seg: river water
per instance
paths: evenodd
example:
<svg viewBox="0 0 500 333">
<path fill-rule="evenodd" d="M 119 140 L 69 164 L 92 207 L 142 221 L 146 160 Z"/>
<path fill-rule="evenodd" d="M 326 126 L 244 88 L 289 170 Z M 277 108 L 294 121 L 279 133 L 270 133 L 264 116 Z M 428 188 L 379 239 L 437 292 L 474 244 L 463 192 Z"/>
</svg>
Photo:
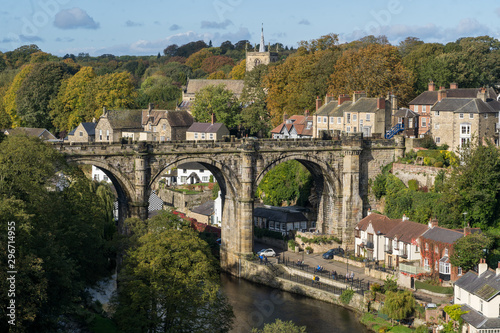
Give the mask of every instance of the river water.
<svg viewBox="0 0 500 333">
<path fill-rule="evenodd" d="M 285 322 L 291 320 L 298 325 L 307 327 L 306 332 L 311 333 L 329 332 L 350 333 L 365 333 L 370 332 L 358 321 L 356 313 L 339 306 L 299 295 L 278 290 L 265 286 L 253 283 L 225 274 L 221 274 L 222 287 L 232 305 L 235 316 L 235 321 L 232 333 L 249 332 L 252 327 L 262 328 L 267 323 L 272 323 L 278 318 Z"/>
</svg>

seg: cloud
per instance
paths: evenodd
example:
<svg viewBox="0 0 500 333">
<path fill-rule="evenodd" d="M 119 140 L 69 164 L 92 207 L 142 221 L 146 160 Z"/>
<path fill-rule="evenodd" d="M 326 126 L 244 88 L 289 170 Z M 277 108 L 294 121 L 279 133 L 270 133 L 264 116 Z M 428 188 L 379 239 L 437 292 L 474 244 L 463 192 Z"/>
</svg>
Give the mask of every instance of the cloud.
<svg viewBox="0 0 500 333">
<path fill-rule="evenodd" d="M 99 29 L 99 23 L 95 22 L 93 18 L 88 15 L 85 11 L 79 8 L 75 7 L 76 8 L 62 10 L 56 14 L 54 22 L 55 26 L 61 29 L 75 29 L 79 28 L 92 29 Z"/>
<path fill-rule="evenodd" d="M 202 21 L 201 24 L 201 28 L 210 29 L 226 29 L 227 27 L 228 26 L 234 24 L 228 19 L 227 19 L 223 22 L 218 22 Z"/>
<path fill-rule="evenodd" d="M 180 25 L 174 24 L 170 26 L 169 29 L 171 31 L 175 31 L 181 29 L 181 27 L 179 26 Z"/>
<path fill-rule="evenodd" d="M 125 26 L 128 27 L 136 27 L 143 26 L 143 24 L 138 22 L 130 21 L 132 20 L 128 20 L 125 22 Z"/>
<path fill-rule="evenodd" d="M 59 37 L 54 40 L 57 42 L 70 43 L 74 41 L 76 39 L 69 37 L 65 37 L 61 38 Z"/>
<path fill-rule="evenodd" d="M 297 24 L 302 25 L 310 25 L 310 23 L 307 19 L 303 19 Z"/>
<path fill-rule="evenodd" d="M 39 42 L 43 41 L 43 39 L 37 36 L 33 36 L 19 35 L 19 38 L 21 42 Z"/>
</svg>

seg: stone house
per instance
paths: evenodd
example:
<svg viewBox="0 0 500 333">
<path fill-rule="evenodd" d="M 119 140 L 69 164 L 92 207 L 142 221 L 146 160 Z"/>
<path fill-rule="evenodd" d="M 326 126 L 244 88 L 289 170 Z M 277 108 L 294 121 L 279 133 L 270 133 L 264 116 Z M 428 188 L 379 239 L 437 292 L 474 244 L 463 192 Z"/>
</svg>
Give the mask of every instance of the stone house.
<svg viewBox="0 0 500 333">
<path fill-rule="evenodd" d="M 299 207 L 283 207 L 267 206 L 261 207 L 254 208 L 253 219 L 254 217 L 254 225 L 260 228 L 276 231 L 286 234 L 290 231 L 296 230 L 297 231 L 305 231 L 310 229 L 308 228 L 315 228 L 315 221 L 309 221 L 304 214 L 305 208 Z"/>
<path fill-rule="evenodd" d="M 402 132 L 402 136 L 409 138 L 419 138 L 419 114 L 409 109 L 405 108 L 401 108 L 395 112 L 392 116 L 392 126 L 400 125 L 404 128 Z"/>
<path fill-rule="evenodd" d="M 468 234 L 473 233 L 480 232 L 480 229 L 465 228 L 460 230 L 455 230 L 439 227 L 437 220 L 431 220 L 429 223 L 429 229 L 421 235 L 418 241 L 421 246 L 421 266 L 424 272 L 427 272 L 432 275 L 438 277 L 443 281 L 456 281 L 462 274 L 462 269 L 459 267 L 455 267 L 450 263 L 449 259 L 453 252 L 454 242 Z"/>
<path fill-rule="evenodd" d="M 430 81 L 428 85 L 428 90 L 422 93 L 409 103 L 409 108 L 413 111 L 419 114 L 419 118 L 420 122 L 419 127 L 419 137 L 423 137 L 425 134 L 434 131 L 431 127 L 432 120 L 431 117 L 431 108 L 438 102 L 445 98 L 476 98 L 481 88 L 458 88 L 458 84 L 454 83 L 450 83 L 450 87 L 448 90 L 441 86 L 438 91 L 433 81 Z M 486 90 L 488 98 L 496 99 L 497 95 L 493 88 L 487 88 Z"/>
<path fill-rule="evenodd" d="M 379 261 L 384 259 L 384 253 L 385 235 L 401 221 L 396 219 L 391 219 L 383 215 L 374 213 L 370 213 L 356 225 L 354 234 L 355 248 L 355 255 L 365 257 L 370 260 L 375 260 Z"/>
<path fill-rule="evenodd" d="M 142 131 L 142 110 L 106 110 L 104 107 L 103 113 L 95 127 L 95 141 L 98 142 L 114 143 L 121 142 L 123 132 L 138 131 Z"/>
<path fill-rule="evenodd" d="M 215 117 L 212 113 L 212 118 L 210 123 L 203 123 L 195 122 L 187 129 L 186 134 L 186 140 L 209 141 L 218 140 L 222 140 L 224 136 L 229 136 L 230 133 L 228 129 L 223 123 L 219 123 L 215 122 Z"/>
<path fill-rule="evenodd" d="M 188 129 L 193 123 L 193 117 L 185 110 L 172 111 L 168 110 L 153 110 L 153 106 L 151 104 L 149 108 L 150 109 L 142 111 L 142 126 L 144 131 L 151 133 L 152 141 L 162 142 L 174 140 L 186 140 L 186 133 Z"/>
<path fill-rule="evenodd" d="M 271 135 L 273 139 L 303 138 L 311 138 L 313 134 L 313 117 L 308 115 L 310 114 L 306 109 L 305 115 L 294 115 L 288 118 L 286 114 L 283 117 L 283 122 L 271 131 Z"/>
<path fill-rule="evenodd" d="M 496 271 L 487 268 L 488 267 L 484 260 L 478 266 L 478 272 L 470 271 L 465 274 L 456 281 L 454 285 L 454 297 L 453 304 L 461 304 L 461 310 L 468 312 L 462 315 L 464 322 L 463 332 L 474 333 L 480 332 L 489 333 L 496 333 L 500 332 L 500 264 Z"/>
<path fill-rule="evenodd" d="M 465 144 L 470 141 L 474 135 L 482 140 L 488 139 L 498 145 L 498 136 L 497 131 L 498 115 L 500 111 L 500 103 L 495 99 L 487 98 L 488 90 L 484 88 L 480 90 L 475 98 L 456 98 L 448 97 L 440 99 L 431 109 L 431 122 L 432 126 L 431 133 L 436 144 L 446 144 L 452 149 L 460 148 Z"/>
<path fill-rule="evenodd" d="M 95 133 L 96 123 L 94 122 L 83 122 L 78 125 L 75 129 L 68 134 L 67 140 L 70 142 L 78 142 L 91 143 L 95 141 Z"/>
<path fill-rule="evenodd" d="M 383 136 L 391 127 L 391 117 L 397 108 L 397 100 L 395 96 L 390 95 L 387 99 L 382 97 L 378 98 L 368 98 L 365 92 L 357 91 L 353 93 L 352 99 L 347 95 L 340 95 L 337 100 L 330 95 L 326 96 L 324 105 L 322 105 L 321 100 L 317 99 L 316 104 L 317 109 L 314 117 L 314 138 L 321 137 L 321 132 L 326 131 L 330 136 L 336 130 L 348 133 L 355 132 L 362 132 L 364 137 L 370 137 L 377 134 Z"/>
</svg>

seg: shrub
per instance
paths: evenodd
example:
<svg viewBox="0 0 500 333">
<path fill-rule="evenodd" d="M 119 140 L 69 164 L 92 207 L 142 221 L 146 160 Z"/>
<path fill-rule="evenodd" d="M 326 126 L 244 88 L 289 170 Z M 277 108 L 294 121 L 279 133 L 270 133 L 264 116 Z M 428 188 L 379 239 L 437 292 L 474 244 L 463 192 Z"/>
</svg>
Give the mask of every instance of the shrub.
<svg viewBox="0 0 500 333">
<path fill-rule="evenodd" d="M 344 304 L 349 304 L 352 299 L 353 296 L 355 292 L 354 291 L 354 290 L 349 288 L 343 291 L 340 297 L 340 301 Z"/>
<path fill-rule="evenodd" d="M 294 240 L 289 240 L 288 243 L 288 247 L 291 251 L 295 251 L 295 248 L 297 244 Z"/>
<path fill-rule="evenodd" d="M 310 253 L 313 253 L 313 248 L 309 246 L 308 246 L 304 249 Z"/>
<path fill-rule="evenodd" d="M 387 277 L 384 283 L 384 291 L 385 293 L 398 291 L 397 290 L 398 288 L 397 283 L 397 279 L 394 277 L 387 276 Z"/>
<path fill-rule="evenodd" d="M 444 164 L 442 164 L 444 163 L 439 161 L 435 163 L 434 162 L 434 167 L 441 168 L 442 168 Z"/>
<path fill-rule="evenodd" d="M 419 188 L 418 181 L 414 179 L 412 179 L 408 181 L 408 186 L 410 190 L 414 191 L 418 191 Z"/>
</svg>

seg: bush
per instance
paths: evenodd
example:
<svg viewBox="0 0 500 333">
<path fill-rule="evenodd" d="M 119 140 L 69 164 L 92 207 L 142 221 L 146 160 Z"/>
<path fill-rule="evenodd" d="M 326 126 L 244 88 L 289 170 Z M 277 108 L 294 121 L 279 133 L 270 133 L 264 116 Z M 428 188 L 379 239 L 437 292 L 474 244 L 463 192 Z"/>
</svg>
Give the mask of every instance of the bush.
<svg viewBox="0 0 500 333">
<path fill-rule="evenodd" d="M 434 167 L 441 168 L 444 166 L 443 162 L 439 162 L 441 161 L 434 163 Z"/>
<path fill-rule="evenodd" d="M 418 181 L 414 179 L 412 179 L 408 181 L 408 186 L 410 190 L 414 191 L 418 191 L 419 187 Z"/>
<path fill-rule="evenodd" d="M 289 240 L 288 243 L 288 249 L 292 250 L 290 251 L 295 251 L 295 249 L 297 245 L 298 244 L 294 241 L 296 240 Z"/>
<path fill-rule="evenodd" d="M 340 297 L 340 300 L 343 304 L 348 305 L 352 299 L 352 298 L 354 294 L 355 293 L 353 289 L 347 289 L 343 291 Z"/>
<path fill-rule="evenodd" d="M 397 283 L 397 279 L 394 277 L 387 276 L 387 277 L 384 283 L 384 293 L 393 292 L 397 291 L 398 288 Z"/>
<path fill-rule="evenodd" d="M 313 253 L 313 251 L 312 247 L 308 246 L 304 249 L 310 253 Z"/>
<path fill-rule="evenodd" d="M 421 147 L 423 148 L 432 149 L 436 149 L 437 146 L 436 145 L 431 135 L 425 135 L 421 142 Z"/>
</svg>

